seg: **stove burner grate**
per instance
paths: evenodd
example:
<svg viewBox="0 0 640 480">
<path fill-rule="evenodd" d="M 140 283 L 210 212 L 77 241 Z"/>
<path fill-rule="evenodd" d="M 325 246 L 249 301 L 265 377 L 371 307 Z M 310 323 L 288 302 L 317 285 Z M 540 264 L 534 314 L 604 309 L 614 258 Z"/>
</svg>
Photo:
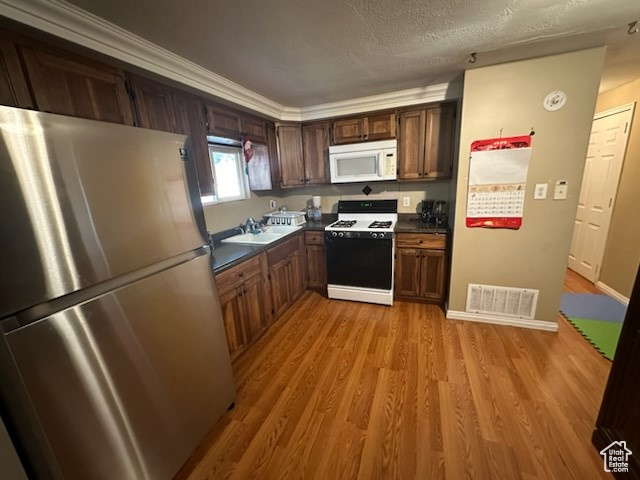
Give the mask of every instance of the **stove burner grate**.
<svg viewBox="0 0 640 480">
<path fill-rule="evenodd" d="M 344 228 L 348 228 L 351 227 L 356 224 L 356 220 L 340 220 L 330 225 L 330 227 Z"/>
<path fill-rule="evenodd" d="M 368 228 L 376 229 L 379 228 L 390 228 L 393 222 L 389 221 L 375 221 L 370 224 Z"/>
</svg>

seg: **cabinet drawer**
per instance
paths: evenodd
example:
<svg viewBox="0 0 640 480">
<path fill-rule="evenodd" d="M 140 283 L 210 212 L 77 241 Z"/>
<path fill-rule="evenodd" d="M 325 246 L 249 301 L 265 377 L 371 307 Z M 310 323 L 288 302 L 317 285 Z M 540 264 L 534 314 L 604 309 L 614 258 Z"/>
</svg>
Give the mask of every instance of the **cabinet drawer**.
<svg viewBox="0 0 640 480">
<path fill-rule="evenodd" d="M 236 266 L 215 275 L 216 282 L 219 293 L 225 292 L 230 289 L 239 286 L 244 281 L 256 275 L 261 273 L 260 256 L 256 256 Z"/>
<path fill-rule="evenodd" d="M 324 245 L 324 231 L 305 231 L 305 241 L 306 245 Z"/>
<path fill-rule="evenodd" d="M 268 265 L 271 266 L 288 256 L 294 252 L 299 250 L 300 247 L 299 242 L 299 236 L 295 235 L 294 237 L 287 240 L 277 246 L 272 248 L 267 251 L 267 257 Z"/>
<path fill-rule="evenodd" d="M 396 245 L 400 247 L 427 248 L 432 249 L 445 249 L 446 245 L 446 234 L 432 233 L 419 234 L 409 233 L 396 234 Z"/>
</svg>

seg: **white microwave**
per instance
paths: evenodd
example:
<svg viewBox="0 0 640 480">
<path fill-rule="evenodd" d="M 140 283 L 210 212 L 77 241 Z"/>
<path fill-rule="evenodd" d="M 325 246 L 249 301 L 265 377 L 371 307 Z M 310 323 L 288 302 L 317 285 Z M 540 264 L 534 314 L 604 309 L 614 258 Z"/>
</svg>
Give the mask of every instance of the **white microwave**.
<svg viewBox="0 0 640 480">
<path fill-rule="evenodd" d="M 330 173 L 331 183 L 366 182 L 388 180 L 395 180 L 397 176 L 397 140 L 390 140 L 333 146 L 329 148 Z"/>
</svg>

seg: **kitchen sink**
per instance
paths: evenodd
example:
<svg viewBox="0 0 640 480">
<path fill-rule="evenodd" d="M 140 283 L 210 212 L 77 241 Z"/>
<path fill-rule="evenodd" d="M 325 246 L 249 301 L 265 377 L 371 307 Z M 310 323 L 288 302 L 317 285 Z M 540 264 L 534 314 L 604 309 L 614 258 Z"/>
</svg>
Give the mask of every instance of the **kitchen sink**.
<svg viewBox="0 0 640 480">
<path fill-rule="evenodd" d="M 261 245 L 269 244 L 278 240 L 291 233 L 302 229 L 302 226 L 269 226 L 259 233 L 249 233 L 236 235 L 222 240 L 222 243 L 234 243 L 238 244 Z"/>
</svg>

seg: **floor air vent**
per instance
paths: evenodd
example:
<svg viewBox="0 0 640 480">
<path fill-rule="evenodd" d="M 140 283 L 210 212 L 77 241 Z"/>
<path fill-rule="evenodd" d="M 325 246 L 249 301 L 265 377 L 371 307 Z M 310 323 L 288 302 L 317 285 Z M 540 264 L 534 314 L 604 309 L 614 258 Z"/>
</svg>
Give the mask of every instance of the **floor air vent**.
<svg viewBox="0 0 640 480">
<path fill-rule="evenodd" d="M 475 284 L 469 284 L 468 289 L 466 311 L 473 313 L 487 314 L 507 317 L 529 319 L 534 319 L 539 290 L 506 287 Z"/>
</svg>

